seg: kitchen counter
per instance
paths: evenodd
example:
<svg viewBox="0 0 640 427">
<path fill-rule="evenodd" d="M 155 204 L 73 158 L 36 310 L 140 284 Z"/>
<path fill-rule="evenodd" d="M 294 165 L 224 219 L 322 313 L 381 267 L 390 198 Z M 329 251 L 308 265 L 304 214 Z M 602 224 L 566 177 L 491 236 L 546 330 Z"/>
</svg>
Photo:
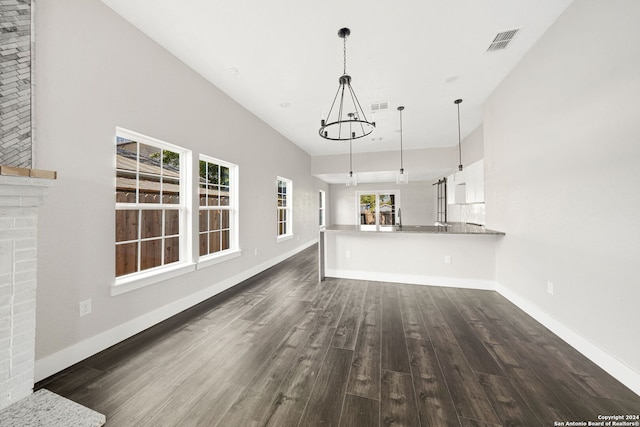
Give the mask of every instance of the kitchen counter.
<svg viewBox="0 0 640 427">
<path fill-rule="evenodd" d="M 466 223 L 451 223 L 445 226 L 443 225 L 416 225 L 394 226 L 373 226 L 351 225 L 334 225 L 328 226 L 320 232 L 329 232 L 384 233 L 424 233 L 447 234 L 464 234 L 487 235 L 504 235 L 504 232 L 497 231 L 488 229 L 481 225 Z"/>
<path fill-rule="evenodd" d="M 319 280 L 328 277 L 430 285 L 470 287 L 480 289 L 492 289 L 495 285 L 495 247 L 505 233 L 488 229 L 481 225 L 465 223 L 452 223 L 448 225 L 363 226 L 359 225 L 332 225 L 320 230 L 318 242 L 319 246 Z"/>
</svg>

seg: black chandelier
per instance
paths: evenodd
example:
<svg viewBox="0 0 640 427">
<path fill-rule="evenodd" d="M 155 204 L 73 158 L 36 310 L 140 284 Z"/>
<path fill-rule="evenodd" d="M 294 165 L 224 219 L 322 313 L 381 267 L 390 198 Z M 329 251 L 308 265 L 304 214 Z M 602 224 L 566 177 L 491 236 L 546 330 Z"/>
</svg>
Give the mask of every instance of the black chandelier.
<svg viewBox="0 0 640 427">
<path fill-rule="evenodd" d="M 321 119 L 321 126 L 319 130 L 319 135 L 323 138 L 330 140 L 344 141 L 361 138 L 370 134 L 375 129 L 375 122 L 368 121 L 365 114 L 351 85 L 351 76 L 346 73 L 346 40 L 350 33 L 350 28 L 343 28 L 338 31 L 338 36 L 343 39 L 343 51 L 344 55 L 343 70 L 343 74 L 339 79 L 339 86 L 326 119 Z M 343 116 L 348 112 L 354 115 Z M 339 105 L 335 104 L 339 96 Z"/>
</svg>

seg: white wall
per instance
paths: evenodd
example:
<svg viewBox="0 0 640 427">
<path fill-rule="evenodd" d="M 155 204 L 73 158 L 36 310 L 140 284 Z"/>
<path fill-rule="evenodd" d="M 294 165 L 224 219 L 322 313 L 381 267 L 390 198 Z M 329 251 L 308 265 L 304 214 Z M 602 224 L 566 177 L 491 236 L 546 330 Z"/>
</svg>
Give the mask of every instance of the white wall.
<svg viewBox="0 0 640 427">
<path fill-rule="evenodd" d="M 404 186 L 393 183 L 377 183 L 359 184 L 354 187 L 348 187 L 343 184 L 334 184 L 330 186 L 330 197 L 328 207 L 331 213 L 332 224 L 357 224 L 358 218 L 356 192 L 371 191 L 399 191 L 401 199 L 401 212 L 403 225 L 433 225 L 436 220 L 436 189 L 431 182 L 410 182 Z"/>
<path fill-rule="evenodd" d="M 58 171 L 58 177 L 41 212 L 36 357 L 41 366 L 37 380 L 99 348 L 175 311 L 231 284 L 237 278 L 261 268 L 313 242 L 317 237 L 318 189 L 328 190 L 328 186 L 310 175 L 310 157 L 152 41 L 97 0 L 36 1 L 35 130 L 37 168 Z M 202 153 L 237 164 L 240 168 L 240 247 L 244 251 L 241 257 L 170 280 L 117 296 L 110 296 L 110 286 L 114 281 L 114 140 L 116 125 L 193 150 L 195 158 Z M 294 190 L 294 239 L 276 244 L 276 175 L 292 179 Z M 93 313 L 79 319 L 78 302 L 92 298 Z"/>
<path fill-rule="evenodd" d="M 640 56 L 637 43 L 640 38 L 640 2 L 633 0 L 576 0 L 540 40 L 485 103 L 484 123 L 487 227 L 507 232 L 498 244 L 496 258 L 496 278 L 500 284 L 640 375 L 640 323 L 638 319 L 640 234 L 640 123 L 638 112 L 640 93 Z M 547 280 L 554 283 L 555 295 L 547 294 Z"/>
</svg>

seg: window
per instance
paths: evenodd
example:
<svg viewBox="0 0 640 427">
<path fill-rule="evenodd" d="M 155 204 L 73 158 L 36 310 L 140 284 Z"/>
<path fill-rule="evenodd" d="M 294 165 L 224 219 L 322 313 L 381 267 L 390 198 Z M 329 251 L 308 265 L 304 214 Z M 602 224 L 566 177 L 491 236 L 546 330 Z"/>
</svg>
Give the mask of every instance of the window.
<svg viewBox="0 0 640 427">
<path fill-rule="evenodd" d="M 117 279 L 151 270 L 155 272 L 162 271 L 164 267 L 187 262 L 188 248 L 190 244 L 186 230 L 186 216 L 187 196 L 186 185 L 188 173 L 187 150 L 173 145 L 118 128 L 116 142 L 116 163 L 115 274 Z"/>
<path fill-rule="evenodd" d="M 397 223 L 396 213 L 399 208 L 399 194 L 392 192 L 356 192 L 358 206 L 359 218 L 359 224 L 365 228 L 375 228 L 378 226 L 391 226 Z"/>
<path fill-rule="evenodd" d="M 277 177 L 277 232 L 278 240 L 283 240 L 293 236 L 292 229 L 292 181 L 285 178 Z"/>
<path fill-rule="evenodd" d="M 325 191 L 321 190 L 319 192 L 319 225 L 320 227 L 324 227 L 326 225 L 325 220 L 326 222 L 325 211 Z"/>
<path fill-rule="evenodd" d="M 237 186 L 238 169 L 237 165 L 201 155 L 199 163 L 199 253 L 200 257 L 207 257 L 211 258 L 225 254 L 238 249 L 238 205 Z"/>
</svg>

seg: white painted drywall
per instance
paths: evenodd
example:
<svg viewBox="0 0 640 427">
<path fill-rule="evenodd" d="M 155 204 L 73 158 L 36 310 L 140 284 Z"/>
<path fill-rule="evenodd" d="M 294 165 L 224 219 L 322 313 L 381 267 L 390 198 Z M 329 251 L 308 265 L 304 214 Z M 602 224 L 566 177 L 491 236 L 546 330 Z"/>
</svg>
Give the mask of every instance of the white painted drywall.
<svg viewBox="0 0 640 427">
<path fill-rule="evenodd" d="M 150 318 L 149 313 L 170 312 L 164 309 L 176 301 L 184 301 L 228 280 L 311 243 L 317 238 L 318 191 L 329 187 L 310 175 L 310 156 L 232 100 L 97 0 L 77 1 L 34 2 L 36 10 L 35 110 L 38 118 L 36 136 L 37 168 L 58 171 L 58 179 L 53 186 L 40 218 L 36 360 L 56 354 L 57 361 L 83 352 L 83 343 L 114 330 L 122 336 L 122 325 L 136 324 L 136 319 Z M 110 287 L 114 279 L 114 141 L 116 125 L 193 150 L 195 158 L 202 153 L 237 164 L 240 168 L 240 244 L 242 256 L 180 277 L 117 296 L 110 296 Z M 294 239 L 276 244 L 276 179 L 278 175 L 294 180 Z M 93 313 L 79 318 L 78 302 L 91 298 Z"/>
<path fill-rule="evenodd" d="M 640 283 L 637 266 L 640 253 L 640 123 L 637 104 L 640 97 L 640 25 L 640 2 L 633 0 L 600 1 L 582 0 L 573 3 L 523 59 L 485 103 L 484 128 L 487 227 L 507 232 L 498 243 L 496 257 L 496 279 L 512 293 L 538 306 L 540 310 L 640 374 L 640 322 L 638 318 Z M 554 283 L 554 295 L 547 294 L 547 280 Z"/>
</svg>

